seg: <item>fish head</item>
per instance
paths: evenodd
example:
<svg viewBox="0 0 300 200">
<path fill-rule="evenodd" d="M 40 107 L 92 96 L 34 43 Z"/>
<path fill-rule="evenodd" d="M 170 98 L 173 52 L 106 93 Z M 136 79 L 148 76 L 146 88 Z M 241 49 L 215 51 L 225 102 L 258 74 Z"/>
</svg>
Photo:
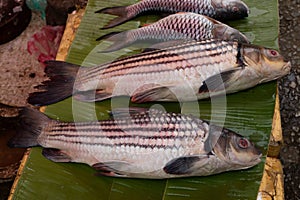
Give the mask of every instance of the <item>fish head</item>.
<svg viewBox="0 0 300 200">
<path fill-rule="evenodd" d="M 239 31 L 231 27 L 221 23 L 217 24 L 215 24 L 213 30 L 212 29 L 212 33 L 214 37 L 214 38 L 222 40 L 231 41 L 237 41 L 243 43 L 250 43 L 250 42 L 246 36 Z"/>
<path fill-rule="evenodd" d="M 241 54 L 244 64 L 252 69 L 254 69 L 260 78 L 260 83 L 269 81 L 274 80 L 283 76 L 287 75 L 290 71 L 291 67 L 291 63 L 289 61 L 285 60 L 283 56 L 277 51 L 273 49 L 261 47 L 259 46 L 247 44 L 243 44 L 242 47 Z"/>
<path fill-rule="evenodd" d="M 222 133 L 214 147 L 213 150 L 216 156 L 225 162 L 233 169 L 243 169 L 251 167 L 259 163 L 261 160 L 262 153 L 261 152 L 253 143 L 246 138 L 234 132 L 227 129 L 223 129 Z"/>
<path fill-rule="evenodd" d="M 216 17 L 214 17 L 223 21 L 226 20 L 242 19 L 241 18 L 249 17 L 248 16 L 250 12 L 248 7 L 243 1 L 239 0 L 212 0 L 212 4 L 216 12 Z"/>
</svg>

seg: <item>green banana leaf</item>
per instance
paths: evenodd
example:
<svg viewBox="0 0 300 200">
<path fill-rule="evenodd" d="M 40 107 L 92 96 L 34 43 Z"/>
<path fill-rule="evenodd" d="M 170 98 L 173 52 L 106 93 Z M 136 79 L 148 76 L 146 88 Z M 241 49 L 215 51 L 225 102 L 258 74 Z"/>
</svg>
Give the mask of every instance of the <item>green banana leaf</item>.
<svg viewBox="0 0 300 200">
<path fill-rule="evenodd" d="M 276 82 L 271 82 L 251 89 L 227 96 L 227 98 L 218 98 L 214 100 L 202 100 L 198 102 L 178 103 L 165 103 L 161 104 L 167 111 L 180 112 L 194 115 L 201 118 L 211 120 L 215 123 L 221 124 L 225 118 L 225 126 L 249 138 L 257 144 L 264 154 L 263 160 L 259 165 L 247 170 L 235 171 L 204 177 L 197 177 L 161 180 L 133 179 L 96 176 L 96 171 L 85 164 L 69 163 L 53 163 L 42 156 L 40 147 L 33 147 L 26 163 L 13 195 L 13 199 L 109 199 L 113 200 L 118 199 L 165 199 L 199 199 L 203 200 L 220 199 L 224 200 L 231 199 L 256 199 L 262 176 L 271 128 L 275 100 Z M 93 13 L 104 7 L 133 4 L 134 0 L 89 0 L 86 12 L 70 50 L 67 61 L 86 66 L 91 66 L 113 60 L 118 57 L 136 53 L 137 50 L 132 47 L 112 53 L 98 53 L 110 44 L 104 41 L 96 42 L 96 38 L 112 31 L 120 31 L 135 28 L 142 24 L 152 22 L 159 18 L 155 16 L 143 16 L 112 29 L 102 30 L 99 29 L 115 16 Z M 249 18 L 230 22 L 229 24 L 244 33 L 250 38 L 253 43 L 277 49 L 278 21 L 277 0 L 266 1 L 252 0 L 245 0 L 251 11 Z M 98 119 L 105 119 L 109 118 L 108 111 L 113 107 L 125 107 L 129 105 L 142 107 L 159 106 L 158 104 L 131 104 L 128 98 L 123 97 L 96 103 L 84 103 L 69 99 L 47 107 L 46 114 L 52 118 L 67 121 L 88 121 Z"/>
</svg>

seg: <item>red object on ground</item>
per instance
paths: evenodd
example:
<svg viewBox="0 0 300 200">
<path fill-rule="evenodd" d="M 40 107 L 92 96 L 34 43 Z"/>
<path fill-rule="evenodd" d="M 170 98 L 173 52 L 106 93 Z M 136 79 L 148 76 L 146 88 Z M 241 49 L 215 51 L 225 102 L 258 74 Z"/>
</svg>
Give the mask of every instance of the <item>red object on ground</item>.
<svg viewBox="0 0 300 200">
<path fill-rule="evenodd" d="M 39 62 L 43 63 L 47 60 L 55 60 L 56 55 L 63 35 L 64 30 L 65 26 L 44 26 L 41 30 L 35 33 L 29 40 L 27 44 L 27 49 L 30 54 L 36 57 Z"/>
</svg>

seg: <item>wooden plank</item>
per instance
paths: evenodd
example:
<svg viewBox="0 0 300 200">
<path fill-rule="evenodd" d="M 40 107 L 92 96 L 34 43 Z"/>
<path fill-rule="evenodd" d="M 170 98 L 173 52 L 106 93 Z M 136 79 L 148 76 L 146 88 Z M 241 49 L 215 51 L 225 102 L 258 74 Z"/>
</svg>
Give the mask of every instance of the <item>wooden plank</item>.
<svg viewBox="0 0 300 200">
<path fill-rule="evenodd" d="M 281 147 L 283 143 L 282 129 L 281 126 L 280 107 L 278 92 L 278 85 L 277 87 L 277 91 L 275 103 L 274 113 L 272 127 L 272 132 L 268 149 L 268 156 L 277 158 L 279 155 Z"/>
<path fill-rule="evenodd" d="M 30 148 L 28 148 L 26 152 L 25 152 L 20 165 L 15 179 L 11 189 L 10 192 L 10 196 L 9 194 L 8 200 L 12 200 L 13 198 L 14 191 L 15 191 L 17 186 L 22 173 L 25 165 L 28 159 L 30 151 Z"/>
<path fill-rule="evenodd" d="M 58 54 L 57 52 L 56 60 L 60 60 L 62 61 L 66 60 L 69 50 L 70 47 L 75 37 L 76 33 L 77 30 L 80 24 L 82 18 L 85 12 L 85 9 L 81 9 L 76 12 L 77 13 L 69 14 L 65 29 L 62 39 L 62 41 L 59 47 Z"/>
<path fill-rule="evenodd" d="M 268 200 L 284 200 L 283 172 L 282 167 L 280 160 L 278 158 L 280 151 L 281 145 L 283 144 L 283 140 L 281 124 L 280 111 L 280 106 L 278 92 L 278 85 L 277 88 L 275 104 L 272 126 L 272 130 L 268 150 L 264 171 L 257 199 Z"/>
<path fill-rule="evenodd" d="M 267 157 L 263 176 L 257 199 L 266 200 L 282 200 L 284 199 L 283 178 L 283 172 L 281 163 L 279 159 L 275 158 Z"/>
</svg>

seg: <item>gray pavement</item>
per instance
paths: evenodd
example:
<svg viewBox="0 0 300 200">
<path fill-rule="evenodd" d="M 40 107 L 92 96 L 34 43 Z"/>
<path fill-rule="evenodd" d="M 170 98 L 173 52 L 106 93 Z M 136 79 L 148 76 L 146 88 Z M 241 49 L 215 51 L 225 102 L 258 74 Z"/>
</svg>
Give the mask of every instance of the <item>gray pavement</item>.
<svg viewBox="0 0 300 200">
<path fill-rule="evenodd" d="M 288 200 L 300 200 L 300 120 L 300 0 L 279 0 L 280 28 L 279 40 L 280 50 L 284 57 L 290 60 L 292 64 L 292 70 L 289 75 L 280 80 L 279 89 L 280 102 L 284 145 L 281 151 L 280 158 L 284 167 L 284 177 L 285 199 Z"/>
</svg>

